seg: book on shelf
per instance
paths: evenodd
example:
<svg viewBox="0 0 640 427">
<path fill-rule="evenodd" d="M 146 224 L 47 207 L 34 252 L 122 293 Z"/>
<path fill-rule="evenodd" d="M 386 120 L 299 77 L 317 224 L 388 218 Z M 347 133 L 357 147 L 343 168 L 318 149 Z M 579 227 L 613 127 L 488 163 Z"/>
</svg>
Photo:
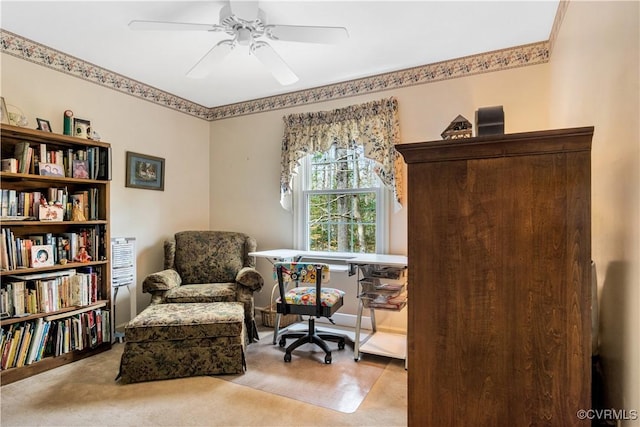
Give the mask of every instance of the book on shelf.
<svg viewBox="0 0 640 427">
<path fill-rule="evenodd" d="M 26 365 L 30 365 L 32 363 L 37 360 L 37 356 L 39 352 L 39 347 L 42 340 L 42 335 L 44 331 L 44 321 L 42 318 L 38 318 L 35 322 L 34 330 L 31 341 L 27 358 L 25 362 Z"/>
<path fill-rule="evenodd" d="M 18 173 L 29 173 L 31 169 L 31 163 L 33 155 L 33 149 L 28 142 L 22 141 L 16 143 L 14 149 L 14 155 L 18 163 Z"/>
<path fill-rule="evenodd" d="M 66 318 L 59 321 L 62 323 L 62 336 L 60 348 L 60 354 L 67 353 L 71 351 L 71 318 Z"/>
<path fill-rule="evenodd" d="M 7 215 L 10 216 L 17 216 L 18 214 L 18 209 L 17 194 L 16 190 L 10 189 L 8 192 L 8 196 L 7 204 L 8 208 Z"/>
<path fill-rule="evenodd" d="M 7 271 L 9 270 L 9 266 L 8 251 L 6 240 L 3 233 L 3 235 L 0 239 L 0 271 Z"/>
<path fill-rule="evenodd" d="M 17 325 L 12 338 L 6 362 L 4 368 L 10 368 L 15 366 L 16 355 L 21 340 L 23 329 L 24 331 L 24 325 L 20 324 Z"/>
<path fill-rule="evenodd" d="M 45 321 L 42 335 L 35 361 L 40 361 L 44 356 L 47 345 L 49 341 L 49 333 L 51 326 L 51 322 L 49 321 Z"/>
<path fill-rule="evenodd" d="M 2 189 L 0 193 L 1 198 L 0 201 L 0 216 L 4 217 L 8 217 L 9 215 L 9 190 L 7 189 Z"/>
<path fill-rule="evenodd" d="M 47 156 L 47 147 L 46 143 L 40 143 L 38 147 L 39 159 L 39 166 L 40 168 L 40 163 L 45 163 L 48 161 Z"/>
<path fill-rule="evenodd" d="M 52 313 L 68 307 L 81 307 L 90 305 L 98 301 L 99 297 L 100 275 L 97 270 L 93 268 L 89 271 L 65 270 L 32 275 L 18 276 L 6 276 L 12 278 L 18 277 L 23 279 L 28 276 L 38 277 L 34 279 L 5 283 L 0 291 L 0 299 L 2 307 L 12 317 L 29 314 Z"/>
<path fill-rule="evenodd" d="M 104 240 L 105 227 L 99 224 L 95 225 L 86 225 L 75 227 L 71 231 L 56 234 L 50 233 L 20 237 L 15 236 L 11 228 L 2 228 L 0 236 L 0 268 L 4 271 L 9 271 L 21 268 L 45 266 L 39 262 L 35 264 L 31 258 L 34 253 L 33 247 L 47 245 L 52 247 L 53 264 L 58 264 L 62 258 L 72 262 L 77 257 L 81 247 L 85 247 L 90 260 L 106 260 L 107 251 Z"/>
<path fill-rule="evenodd" d="M 25 322 L 21 340 L 17 353 L 15 364 L 16 367 L 20 367 L 24 366 L 24 362 L 26 361 L 27 353 L 28 348 L 30 343 L 32 332 L 32 322 Z"/>
<path fill-rule="evenodd" d="M 4 370 L 10 368 L 26 366 L 37 362 L 48 356 L 58 356 L 73 351 L 80 351 L 98 346 L 111 341 L 110 322 L 110 310 L 93 309 L 88 311 L 51 321 L 41 318 L 21 323 L 15 323 L 2 328 L 2 338 L 0 342 L 0 368 Z"/>
<path fill-rule="evenodd" d="M 13 337 L 17 324 L 14 324 L 7 328 L 2 328 L 4 338 L 1 351 L 0 362 L 0 369 L 5 369 L 7 362 L 9 353 L 12 343 Z"/>
<path fill-rule="evenodd" d="M 98 161 L 99 165 L 98 168 L 97 179 L 104 180 L 112 180 L 112 151 L 110 146 L 105 148 L 100 148 L 98 156 L 99 157 Z"/>
<path fill-rule="evenodd" d="M 1 170 L 4 172 L 18 173 L 18 162 L 16 158 L 9 158 L 5 159 L 1 159 Z"/>
<path fill-rule="evenodd" d="M 95 312 L 96 333 L 97 337 L 97 343 L 102 343 L 103 341 L 103 335 L 102 314 L 102 310 L 100 309 L 96 309 Z"/>
</svg>

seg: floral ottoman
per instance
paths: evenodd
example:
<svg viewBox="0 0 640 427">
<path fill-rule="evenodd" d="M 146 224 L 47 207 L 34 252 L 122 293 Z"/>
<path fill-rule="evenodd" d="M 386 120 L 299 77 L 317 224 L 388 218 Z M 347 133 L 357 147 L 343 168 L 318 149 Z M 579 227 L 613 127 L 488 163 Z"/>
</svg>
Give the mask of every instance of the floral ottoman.
<svg viewBox="0 0 640 427">
<path fill-rule="evenodd" d="M 216 302 L 214 303 L 182 303 L 156 304 L 149 306 L 128 323 L 125 329 L 125 346 L 121 361 L 119 376 L 123 384 L 163 379 L 220 374 L 234 374 L 243 373 L 246 368 L 245 359 L 245 340 L 244 305 L 238 302 Z"/>
</svg>

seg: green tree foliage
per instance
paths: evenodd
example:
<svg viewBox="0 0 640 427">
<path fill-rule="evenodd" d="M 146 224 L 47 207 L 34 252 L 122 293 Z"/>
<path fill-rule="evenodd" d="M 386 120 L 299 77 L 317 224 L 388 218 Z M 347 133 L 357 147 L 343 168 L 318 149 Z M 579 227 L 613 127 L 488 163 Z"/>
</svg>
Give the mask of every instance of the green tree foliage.
<svg viewBox="0 0 640 427">
<path fill-rule="evenodd" d="M 355 145 L 348 149 L 333 147 L 328 152 L 312 154 L 309 188 L 309 235 L 310 249 L 319 251 L 358 252 L 376 252 L 376 196 L 375 189 L 380 183 L 374 172 L 375 162 L 365 158 L 362 147 Z"/>
</svg>

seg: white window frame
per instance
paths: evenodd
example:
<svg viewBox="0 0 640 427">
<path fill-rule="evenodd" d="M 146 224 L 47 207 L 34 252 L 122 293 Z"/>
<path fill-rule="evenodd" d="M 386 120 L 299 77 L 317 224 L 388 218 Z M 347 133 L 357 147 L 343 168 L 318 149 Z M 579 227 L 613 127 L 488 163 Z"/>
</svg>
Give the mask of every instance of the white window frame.
<svg viewBox="0 0 640 427">
<path fill-rule="evenodd" d="M 294 228 L 293 233 L 295 248 L 300 250 L 309 251 L 308 226 L 308 198 L 309 194 L 330 193 L 341 193 L 334 190 L 320 191 L 308 191 L 310 179 L 311 161 L 310 162 L 311 154 L 300 160 L 300 165 L 297 172 L 293 178 L 292 199 L 293 197 L 293 222 Z M 365 192 L 371 190 L 376 193 L 376 246 L 375 253 L 387 253 L 389 241 L 389 215 L 390 209 L 389 204 L 391 199 L 390 190 L 383 185 L 378 178 L 380 185 L 372 189 L 359 189 Z"/>
</svg>

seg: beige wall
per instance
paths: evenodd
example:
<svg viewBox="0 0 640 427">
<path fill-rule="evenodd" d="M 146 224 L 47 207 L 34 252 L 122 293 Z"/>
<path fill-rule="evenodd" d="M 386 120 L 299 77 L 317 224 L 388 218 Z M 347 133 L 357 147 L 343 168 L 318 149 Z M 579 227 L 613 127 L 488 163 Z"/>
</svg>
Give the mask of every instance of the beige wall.
<svg viewBox="0 0 640 427">
<path fill-rule="evenodd" d="M 89 119 L 94 129 L 99 132 L 103 141 L 111 143 L 113 159 L 111 190 L 111 237 L 135 237 L 137 241 L 137 275 L 140 281 L 147 274 L 162 268 L 162 240 L 176 231 L 187 228 L 207 228 L 209 224 L 209 123 L 139 99 L 2 53 L 1 60 L 1 92 L 7 103 L 21 109 L 27 117 L 31 128 L 36 128 L 36 117 L 49 120 L 55 133 L 62 133 L 63 111 L 71 109 L 77 117 Z M 125 151 L 130 151 L 165 158 L 166 174 L 164 191 L 125 188 Z M 117 323 L 128 317 L 130 306 L 126 290 L 118 294 Z M 149 304 L 149 294 L 142 294 L 140 285 L 137 290 L 138 312 Z M 10 105 L 8 111 L 17 111 Z"/>
<path fill-rule="evenodd" d="M 476 108 L 503 104 L 505 112 L 505 131 L 509 133 L 548 129 L 548 65 L 544 64 L 494 73 L 485 74 L 346 99 L 216 121 L 211 124 L 211 223 L 214 228 L 244 231 L 256 237 L 260 249 L 288 248 L 293 246 L 293 215 L 282 209 L 279 203 L 280 152 L 283 129 L 282 117 L 287 114 L 331 109 L 391 96 L 398 98 L 402 143 L 441 139 L 440 134 L 459 113 L 473 122 Z M 407 223 L 406 208 L 391 216 L 390 227 L 390 253 L 407 254 Z M 349 296 L 341 313 L 356 314 L 357 305 L 355 278 L 340 273 L 332 275 L 332 284 L 346 290 Z M 377 318 L 380 328 L 392 330 L 406 330 L 406 313 L 379 312 Z M 271 285 L 257 297 L 256 306 L 268 306 Z M 269 261 L 259 260 L 258 267 L 266 279 L 272 277 Z"/>
<path fill-rule="evenodd" d="M 597 267 L 599 291 L 600 323 L 600 350 L 605 370 L 610 405 L 616 408 L 640 411 L 640 217 L 640 165 L 639 102 L 640 2 L 570 2 L 551 60 L 550 122 L 553 127 L 595 125 L 592 152 L 592 255 Z"/>
</svg>

